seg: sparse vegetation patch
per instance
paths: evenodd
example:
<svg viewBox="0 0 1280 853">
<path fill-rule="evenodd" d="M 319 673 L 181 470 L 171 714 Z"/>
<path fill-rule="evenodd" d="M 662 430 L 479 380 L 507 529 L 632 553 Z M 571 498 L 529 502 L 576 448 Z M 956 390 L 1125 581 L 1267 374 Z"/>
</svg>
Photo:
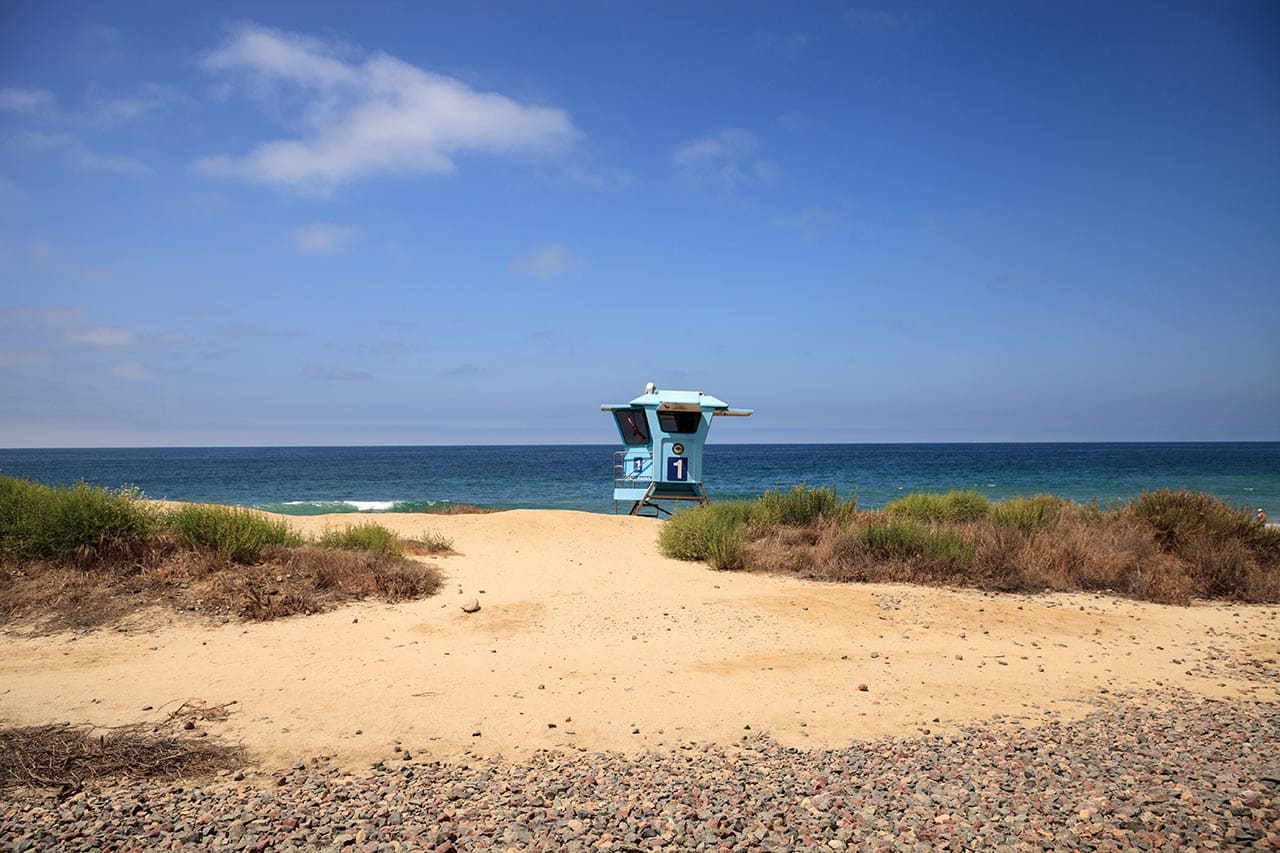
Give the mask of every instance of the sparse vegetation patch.
<svg viewBox="0 0 1280 853">
<path fill-rule="evenodd" d="M 1186 603 L 1195 597 L 1263 603 L 1280 602 L 1280 531 L 1254 523 L 1248 512 L 1201 493 L 1165 490 L 1143 493 L 1133 503 L 1104 510 L 1043 494 L 993 503 L 977 492 L 915 493 L 873 512 L 856 511 L 851 502 L 831 507 L 799 486 L 789 501 L 794 510 L 780 511 L 776 492 L 755 501 L 701 507 L 677 514 L 664 525 L 659 542 L 664 554 L 680 559 L 704 561 L 718 569 L 771 571 L 836 581 L 910 582 L 973 587 L 997 591 L 1100 590 L 1163 603 Z M 822 511 L 803 513 L 805 506 L 823 506 Z"/>
<path fill-rule="evenodd" d="M 406 542 L 393 532 L 371 521 L 325 532 L 315 543 L 308 542 L 283 520 L 246 508 L 211 505 L 183 505 L 167 510 L 142 500 L 134 490 L 107 490 L 83 484 L 56 488 L 0 475 L 0 622 L 34 621 L 40 631 L 103 625 L 145 605 L 162 605 L 208 617 L 258 620 L 325 611 L 343 602 L 371 596 L 393 601 L 430 595 L 440 587 L 438 569 L 404 554 L 442 554 L 451 551 L 452 541 L 438 535 Z"/>
</svg>

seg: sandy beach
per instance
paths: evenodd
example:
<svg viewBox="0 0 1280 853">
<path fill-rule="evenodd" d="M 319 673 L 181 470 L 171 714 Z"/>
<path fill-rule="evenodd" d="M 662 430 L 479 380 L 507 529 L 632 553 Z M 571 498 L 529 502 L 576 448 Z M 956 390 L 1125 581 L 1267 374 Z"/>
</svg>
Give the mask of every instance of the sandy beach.
<svg viewBox="0 0 1280 853">
<path fill-rule="evenodd" d="M 209 733 L 244 743 L 259 766 L 268 770 L 323 755 L 350 769 L 406 748 L 419 757 L 453 761 L 499 755 L 512 760 L 548 748 L 635 752 L 696 742 L 730 744 L 762 733 L 789 747 L 832 748 L 882 736 L 942 732 L 991 718 L 1028 726 L 1083 717 L 1101 697 L 1123 693 L 1152 706 L 1173 690 L 1214 698 L 1280 702 L 1280 607 L 1211 603 L 1176 608 L 1089 594 L 1020 596 L 890 585 L 835 585 L 710 569 L 658 555 L 654 520 L 562 511 L 513 511 L 482 515 L 443 516 L 404 514 L 365 516 L 410 537 L 429 531 L 452 537 L 456 554 L 433 558 L 447 580 L 440 595 L 397 605 L 363 603 L 326 614 L 259 624 L 210 624 L 165 611 L 141 612 L 117 629 L 30 638 L 8 630 L 0 639 L 0 716 L 7 724 L 88 723 L 107 726 L 161 718 L 184 700 L 234 704 L 225 723 L 208 723 Z M 312 533 L 354 521 L 344 515 L 289 518 L 299 529 Z M 482 606 L 475 614 L 460 609 L 471 598 Z"/>
</svg>

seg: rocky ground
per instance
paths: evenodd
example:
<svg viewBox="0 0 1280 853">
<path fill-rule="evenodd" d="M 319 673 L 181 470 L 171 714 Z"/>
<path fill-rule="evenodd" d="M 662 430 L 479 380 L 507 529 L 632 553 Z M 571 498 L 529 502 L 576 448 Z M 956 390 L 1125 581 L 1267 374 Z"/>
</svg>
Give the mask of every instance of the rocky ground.
<svg viewBox="0 0 1280 853">
<path fill-rule="evenodd" d="M 1265 702 L 1210 700 L 1188 694 L 1134 697 L 1112 695 L 1085 719 L 1023 727 L 1001 718 L 956 731 L 864 742 L 833 750 L 803 750 L 781 746 L 761 732 L 743 730 L 743 740 L 732 746 L 693 744 L 640 754 L 545 751 L 519 761 L 480 758 L 469 763 L 422 762 L 403 752 L 353 776 L 319 758 L 276 776 L 234 774 L 177 785 L 126 783 L 68 793 L 22 790 L 0 793 L 0 846 L 9 850 L 250 850 L 283 849 L 424 850 L 512 849 L 517 850 L 788 850 L 807 846 L 835 850 L 1151 850 L 1280 849 L 1280 708 Z"/>
</svg>

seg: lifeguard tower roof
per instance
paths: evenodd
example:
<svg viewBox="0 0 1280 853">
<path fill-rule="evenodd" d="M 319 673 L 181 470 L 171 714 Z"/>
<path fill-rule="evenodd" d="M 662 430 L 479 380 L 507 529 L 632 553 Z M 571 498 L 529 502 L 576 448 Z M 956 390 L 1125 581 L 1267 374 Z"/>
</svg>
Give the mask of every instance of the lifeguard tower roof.
<svg viewBox="0 0 1280 853">
<path fill-rule="evenodd" d="M 612 411 L 630 408 L 655 408 L 660 411 L 701 411 L 708 410 L 715 416 L 750 416 L 754 411 L 747 409 L 731 409 L 727 403 L 715 397 L 699 391 L 647 389 L 645 393 L 625 404 L 605 404 L 601 406 L 602 411 Z"/>
</svg>

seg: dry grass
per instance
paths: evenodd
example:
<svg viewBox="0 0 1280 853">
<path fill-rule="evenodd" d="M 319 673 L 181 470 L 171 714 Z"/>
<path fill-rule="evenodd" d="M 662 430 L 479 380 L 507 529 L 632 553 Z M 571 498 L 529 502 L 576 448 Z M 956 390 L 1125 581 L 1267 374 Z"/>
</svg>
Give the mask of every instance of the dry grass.
<svg viewBox="0 0 1280 853">
<path fill-rule="evenodd" d="M 210 738 L 198 727 L 201 722 L 226 720 L 228 705 L 209 706 L 197 701 L 187 701 L 159 724 L 134 724 L 102 729 L 87 725 L 51 725 L 0 729 L 0 790 L 22 787 L 59 788 L 67 794 L 92 781 L 190 778 L 244 765 L 246 755 L 240 746 Z"/>
<path fill-rule="evenodd" d="M 323 612 L 355 600 L 370 598 L 393 601 L 429 596 L 438 590 L 441 582 L 437 567 L 413 559 L 377 553 L 306 546 L 267 546 L 257 562 L 246 566 L 209 550 L 191 550 L 170 539 L 156 544 L 138 559 L 82 566 L 50 561 L 0 564 L 0 622 L 20 625 L 35 634 L 70 629 L 90 629 L 115 622 L 148 607 L 162 607 L 217 621 L 258 621 Z"/>
<path fill-rule="evenodd" d="M 1195 597 L 1259 603 L 1280 603 L 1280 532 L 1253 523 L 1246 512 L 1199 493 L 1163 491 L 1146 493 L 1132 504 L 1108 512 L 1044 495 L 988 505 L 983 497 L 964 493 L 913 496 L 879 512 L 854 512 L 801 525 L 761 523 L 749 503 L 719 513 L 696 510 L 681 514 L 663 532 L 663 547 L 668 556 L 704 560 L 718 568 L 759 570 L 841 582 L 897 582 L 970 587 L 1006 592 L 1101 591 L 1162 603 L 1185 604 Z M 717 562 L 711 542 L 733 541 L 735 560 Z"/>
</svg>

